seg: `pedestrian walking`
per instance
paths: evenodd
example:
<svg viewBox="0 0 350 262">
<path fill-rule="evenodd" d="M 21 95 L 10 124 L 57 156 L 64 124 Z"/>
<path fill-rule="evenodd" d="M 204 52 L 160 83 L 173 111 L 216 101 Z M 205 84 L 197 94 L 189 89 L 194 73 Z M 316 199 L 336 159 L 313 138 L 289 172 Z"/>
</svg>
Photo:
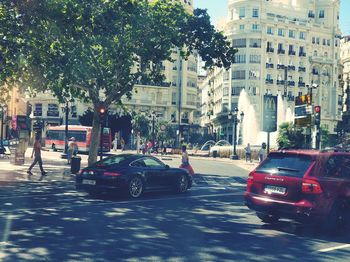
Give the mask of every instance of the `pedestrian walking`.
<svg viewBox="0 0 350 262">
<path fill-rule="evenodd" d="M 123 138 L 122 137 L 120 141 L 121 145 L 121 150 L 124 151 L 125 146 L 125 142 Z"/>
<path fill-rule="evenodd" d="M 249 142 L 245 148 L 245 159 L 247 163 L 248 160 L 248 158 L 250 162 L 252 162 L 251 155 L 251 151 L 250 144 Z"/>
<path fill-rule="evenodd" d="M 259 151 L 259 161 L 261 162 L 265 159 L 266 151 L 266 143 L 262 143 L 261 147 Z"/>
<path fill-rule="evenodd" d="M 38 163 L 41 171 L 42 176 L 44 176 L 48 173 L 43 169 L 43 164 L 41 156 L 41 152 L 42 148 L 40 142 L 40 137 L 37 136 L 34 144 L 32 153 L 31 158 L 35 157 L 34 158 L 34 160 L 29 168 L 27 172 L 29 175 L 33 175 L 31 171 L 34 166 Z"/>
<path fill-rule="evenodd" d="M 117 151 L 118 143 L 118 139 L 116 135 L 113 141 L 113 151 L 116 152 Z"/>
<path fill-rule="evenodd" d="M 75 137 L 71 137 L 69 140 L 68 146 L 68 150 L 67 155 L 68 164 L 72 163 L 71 162 L 72 157 L 76 155 L 78 152 L 78 146 L 75 140 Z"/>
<path fill-rule="evenodd" d="M 186 146 L 184 144 L 182 147 L 182 155 L 180 168 L 184 168 L 184 169 L 188 170 L 191 175 L 194 175 L 194 171 L 192 167 L 189 162 L 189 158 Z"/>
</svg>

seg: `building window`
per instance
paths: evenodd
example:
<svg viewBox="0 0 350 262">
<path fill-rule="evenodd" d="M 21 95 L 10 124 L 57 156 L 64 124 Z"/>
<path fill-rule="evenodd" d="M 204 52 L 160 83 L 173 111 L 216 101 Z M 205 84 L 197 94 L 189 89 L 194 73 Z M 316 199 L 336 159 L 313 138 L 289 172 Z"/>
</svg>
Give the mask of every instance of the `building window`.
<svg viewBox="0 0 350 262">
<path fill-rule="evenodd" d="M 328 39 L 327 42 L 327 46 L 330 46 L 330 39 Z"/>
<path fill-rule="evenodd" d="M 325 11 L 324 10 L 320 10 L 319 13 L 319 18 L 324 18 L 325 16 Z"/>
<path fill-rule="evenodd" d="M 273 28 L 271 27 L 267 27 L 267 34 L 272 35 L 273 35 Z"/>
<path fill-rule="evenodd" d="M 320 38 L 318 36 L 316 39 L 316 44 L 320 44 Z"/>
<path fill-rule="evenodd" d="M 40 103 L 36 103 L 35 105 L 35 109 L 33 113 L 33 116 L 42 116 L 42 104 Z"/>
<path fill-rule="evenodd" d="M 259 9 L 257 8 L 253 8 L 252 18 L 253 17 L 254 18 L 258 18 L 259 16 Z"/>
<path fill-rule="evenodd" d="M 49 117 L 58 117 L 59 115 L 59 111 L 58 104 L 48 104 L 48 108 L 47 115 Z"/>
<path fill-rule="evenodd" d="M 252 24 L 252 30 L 255 31 L 259 31 L 260 30 L 260 26 L 257 24 Z"/>
<path fill-rule="evenodd" d="M 272 78 L 271 74 L 267 74 L 266 77 L 267 80 L 271 80 Z"/>
<path fill-rule="evenodd" d="M 253 63 L 260 64 L 261 60 L 261 56 L 259 55 L 250 55 L 250 63 Z"/>
<path fill-rule="evenodd" d="M 240 26 L 239 24 L 239 27 L 240 31 L 244 31 L 245 27 L 242 23 Z"/>
<path fill-rule="evenodd" d="M 295 31 L 293 30 L 289 30 L 289 37 L 291 38 L 295 38 Z"/>
<path fill-rule="evenodd" d="M 305 32 L 300 32 L 300 39 L 301 39 L 305 40 L 305 34 L 306 36 Z"/>
<path fill-rule="evenodd" d="M 250 39 L 250 47 L 255 48 L 261 48 L 261 39 Z"/>
<path fill-rule="evenodd" d="M 232 74 L 232 79 L 245 79 L 245 70 L 235 70 L 237 71 L 233 71 Z"/>
<path fill-rule="evenodd" d="M 326 39 L 323 39 L 323 45 L 326 45 Z"/>
<path fill-rule="evenodd" d="M 176 105 L 177 104 L 176 101 L 177 100 L 176 97 L 177 99 L 176 92 L 173 92 L 172 95 L 172 105 Z"/>
<path fill-rule="evenodd" d="M 234 63 L 240 64 L 245 63 L 246 63 L 246 55 L 244 54 L 238 54 L 236 55 L 235 55 L 234 59 Z"/>
<path fill-rule="evenodd" d="M 316 42 L 316 38 L 314 37 L 312 37 L 312 43 L 315 44 Z"/>
<path fill-rule="evenodd" d="M 225 97 L 229 95 L 229 88 L 228 87 L 224 87 L 223 90 L 223 96 L 225 96 Z"/>
<path fill-rule="evenodd" d="M 239 18 L 244 18 L 245 16 L 245 7 L 240 7 L 239 10 Z"/>
<path fill-rule="evenodd" d="M 77 116 L 77 106 L 73 105 L 71 107 L 71 114 L 72 118 L 76 118 Z"/>
<path fill-rule="evenodd" d="M 284 36 L 284 29 L 279 28 L 278 31 L 278 36 Z"/>
<path fill-rule="evenodd" d="M 260 78 L 260 71 L 258 70 L 249 70 L 249 79 L 254 80 L 259 80 Z"/>
<path fill-rule="evenodd" d="M 246 39 L 234 39 L 232 45 L 234 48 L 239 48 L 246 47 Z"/>
<path fill-rule="evenodd" d="M 312 10 L 309 10 L 308 15 L 309 18 L 314 18 L 315 16 L 315 15 Z"/>
</svg>

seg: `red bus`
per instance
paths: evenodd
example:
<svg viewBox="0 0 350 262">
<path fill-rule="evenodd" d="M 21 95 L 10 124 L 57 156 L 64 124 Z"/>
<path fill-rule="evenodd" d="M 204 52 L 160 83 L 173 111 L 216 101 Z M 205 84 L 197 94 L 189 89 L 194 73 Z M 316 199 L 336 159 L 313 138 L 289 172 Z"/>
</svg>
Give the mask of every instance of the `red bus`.
<svg viewBox="0 0 350 262">
<path fill-rule="evenodd" d="M 74 137 L 79 149 L 79 152 L 89 152 L 90 148 L 91 142 L 92 127 L 75 125 L 68 125 L 68 139 Z M 54 126 L 48 127 L 46 134 L 45 143 L 45 147 L 51 147 L 54 145 L 57 150 L 64 150 L 65 140 L 65 124 L 60 126 Z M 111 145 L 112 141 L 111 136 L 111 132 L 109 128 L 103 128 L 103 135 L 102 139 L 103 149 L 104 152 L 109 152 L 111 149 Z M 99 145 L 99 140 L 98 143 Z"/>
</svg>

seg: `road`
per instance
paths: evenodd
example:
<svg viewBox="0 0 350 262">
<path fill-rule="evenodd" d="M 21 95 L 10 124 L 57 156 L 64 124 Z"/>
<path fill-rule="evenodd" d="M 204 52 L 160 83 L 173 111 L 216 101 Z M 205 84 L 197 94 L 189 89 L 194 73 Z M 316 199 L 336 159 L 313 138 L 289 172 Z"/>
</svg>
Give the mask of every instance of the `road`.
<svg viewBox="0 0 350 262">
<path fill-rule="evenodd" d="M 310 227 L 296 225 L 287 221 L 283 221 L 274 226 L 265 225 L 258 220 L 253 212 L 246 208 L 243 203 L 243 195 L 248 171 L 228 162 L 211 159 L 190 159 L 196 172 L 200 173 L 193 188 L 187 194 L 159 193 L 147 194 L 138 200 L 128 200 L 121 196 L 93 198 L 82 192 L 75 191 L 73 179 L 55 180 L 43 180 L 2 182 L 0 189 L 0 260 L 5 261 L 280 261 L 285 259 L 303 261 L 346 261 L 350 255 L 349 234 L 345 233 L 339 236 L 328 236 L 316 231 Z M 162 157 L 164 161 L 171 166 L 179 166 L 179 158 Z"/>
</svg>

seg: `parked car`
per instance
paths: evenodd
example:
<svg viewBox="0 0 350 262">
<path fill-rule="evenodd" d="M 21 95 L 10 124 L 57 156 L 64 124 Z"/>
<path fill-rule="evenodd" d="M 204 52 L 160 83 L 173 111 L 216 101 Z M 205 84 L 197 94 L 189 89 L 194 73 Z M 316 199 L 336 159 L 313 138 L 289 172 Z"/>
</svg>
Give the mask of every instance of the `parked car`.
<svg viewBox="0 0 350 262">
<path fill-rule="evenodd" d="M 253 171 L 249 175 L 247 182 L 247 188 L 245 194 L 245 202 L 248 207 L 256 212 L 258 217 L 265 223 L 275 223 L 281 218 L 287 218 L 302 222 L 321 223 L 328 230 L 333 230 L 342 228 L 347 224 L 349 216 L 350 196 L 350 153 L 344 152 L 325 152 L 313 150 L 306 151 L 294 150 L 288 150 L 286 151 L 278 151 L 270 153 L 266 159 Z"/>
<path fill-rule="evenodd" d="M 170 189 L 180 193 L 186 192 L 192 185 L 192 177 L 186 170 L 178 168 L 171 168 L 158 159 L 152 156 L 126 154 L 122 154 L 108 157 L 97 162 L 93 165 L 83 169 L 76 176 L 76 185 L 77 189 L 86 191 L 92 194 L 103 192 L 125 192 L 132 198 L 139 198 L 144 192 L 149 191 Z"/>
</svg>

